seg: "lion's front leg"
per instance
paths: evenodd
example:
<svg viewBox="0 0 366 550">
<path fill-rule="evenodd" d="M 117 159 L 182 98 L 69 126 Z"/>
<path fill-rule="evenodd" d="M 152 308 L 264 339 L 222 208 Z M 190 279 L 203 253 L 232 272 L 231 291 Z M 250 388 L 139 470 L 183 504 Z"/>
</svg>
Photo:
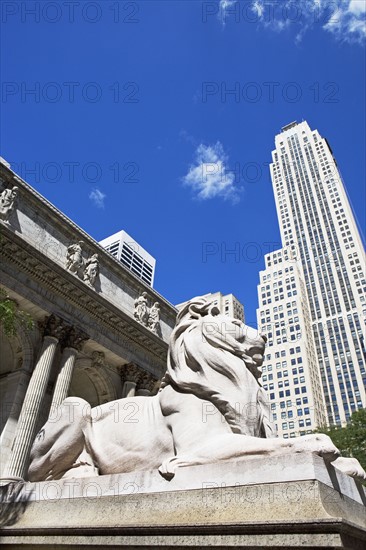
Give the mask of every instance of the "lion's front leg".
<svg viewBox="0 0 366 550">
<path fill-rule="evenodd" d="M 159 470 L 162 476 L 169 480 L 174 476 L 177 468 L 192 465 L 197 465 L 220 462 L 226 460 L 236 459 L 241 457 L 259 455 L 257 456 L 280 455 L 308 452 L 316 453 L 324 458 L 328 462 L 334 461 L 339 455 L 339 451 L 334 445 L 329 437 L 323 434 L 310 435 L 294 439 L 284 439 L 280 438 L 272 439 L 266 439 L 232 433 L 218 436 L 202 446 L 190 449 L 189 453 L 181 454 L 164 461 Z"/>
<path fill-rule="evenodd" d="M 191 395 L 180 394 L 170 387 L 166 387 L 160 395 L 161 409 L 172 432 L 176 455 L 164 461 L 158 471 L 167 479 L 171 479 L 174 475 L 177 468 L 190 465 L 199 465 L 230 460 L 252 455 L 280 455 L 292 453 L 312 452 L 321 456 L 328 462 L 334 461 L 340 454 L 329 437 L 323 434 L 312 434 L 293 439 L 273 438 L 261 438 L 248 435 L 233 433 L 222 414 L 210 403 Z"/>
</svg>

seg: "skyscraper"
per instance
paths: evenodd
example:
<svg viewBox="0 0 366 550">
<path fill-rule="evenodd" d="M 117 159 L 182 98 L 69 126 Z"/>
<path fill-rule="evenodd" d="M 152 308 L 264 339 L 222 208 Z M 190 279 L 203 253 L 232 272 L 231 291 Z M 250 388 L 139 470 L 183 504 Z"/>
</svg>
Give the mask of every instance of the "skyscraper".
<svg viewBox="0 0 366 550">
<path fill-rule="evenodd" d="M 262 371 L 262 383 L 270 398 L 273 417 L 279 436 L 286 438 L 305 434 L 320 425 L 326 425 L 324 401 L 322 396 L 321 383 L 311 326 L 310 313 L 300 261 L 294 258 L 289 249 L 281 249 L 265 255 L 266 269 L 260 273 L 258 323 L 267 337 L 268 346 Z"/>
<path fill-rule="evenodd" d="M 217 306 L 222 314 L 228 316 L 233 317 L 245 323 L 245 318 L 244 307 L 242 303 L 232 294 L 223 295 L 220 291 L 215 293 L 209 293 L 203 296 L 205 298 L 210 300 L 213 304 Z M 186 302 L 188 301 L 175 305 L 178 310 L 188 303 Z"/>
<path fill-rule="evenodd" d="M 366 316 L 365 254 L 361 239 L 335 158 L 326 139 L 321 137 L 318 131 L 311 130 L 307 122 L 298 123 L 294 122 L 282 128 L 282 131 L 275 139 L 276 148 L 272 153 L 271 175 L 283 247 L 291 258 L 298 261 L 299 281 L 303 280 L 303 293 L 293 301 L 301 301 L 309 312 L 310 331 L 302 328 L 301 337 L 305 346 L 315 349 L 315 357 L 321 382 L 323 404 L 328 424 L 343 425 L 355 410 L 366 406 L 365 384 L 366 378 L 364 321 Z M 258 322 L 262 327 L 267 324 L 262 320 L 272 316 L 276 296 L 273 286 L 262 292 L 266 272 L 275 266 L 279 268 L 279 257 L 275 252 L 266 256 L 266 271 L 261 273 L 260 298 L 260 307 L 258 311 Z M 274 353 L 285 343 L 273 338 L 268 350 Z M 285 280 L 288 273 L 282 273 L 283 296 L 293 283 Z M 281 279 L 277 274 L 277 291 Z M 312 370 L 310 362 L 305 368 Z M 314 408 L 318 408 L 318 403 L 313 403 Z M 270 310 L 270 315 L 266 315 L 266 310 Z M 279 329 L 273 324 L 274 331 Z"/>
<path fill-rule="evenodd" d="M 143 248 L 123 230 L 122 230 L 102 240 L 99 244 L 102 246 L 121 262 L 126 267 L 137 276 L 152 287 L 153 286 L 156 260 Z"/>
</svg>

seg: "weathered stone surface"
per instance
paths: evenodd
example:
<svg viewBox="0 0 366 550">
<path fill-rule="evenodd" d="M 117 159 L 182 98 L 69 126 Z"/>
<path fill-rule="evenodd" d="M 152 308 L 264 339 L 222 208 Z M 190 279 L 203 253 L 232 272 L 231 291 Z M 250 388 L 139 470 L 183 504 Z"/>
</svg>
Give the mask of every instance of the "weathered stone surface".
<svg viewBox="0 0 366 550">
<path fill-rule="evenodd" d="M 3 190 L 0 194 L 0 218 L 5 224 L 9 223 L 9 219 L 10 215 L 14 208 L 18 192 L 18 187 L 14 186 L 13 188 L 7 188 Z"/>
</svg>

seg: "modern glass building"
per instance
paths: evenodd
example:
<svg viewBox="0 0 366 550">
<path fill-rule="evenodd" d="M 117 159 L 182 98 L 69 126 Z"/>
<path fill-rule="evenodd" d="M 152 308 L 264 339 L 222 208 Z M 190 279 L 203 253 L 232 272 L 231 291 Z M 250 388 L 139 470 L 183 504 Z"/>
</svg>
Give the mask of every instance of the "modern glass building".
<svg viewBox="0 0 366 550">
<path fill-rule="evenodd" d="M 156 260 L 143 248 L 123 230 L 102 240 L 99 244 L 102 246 L 121 262 L 127 268 L 146 283 L 152 287 L 153 286 Z"/>
</svg>

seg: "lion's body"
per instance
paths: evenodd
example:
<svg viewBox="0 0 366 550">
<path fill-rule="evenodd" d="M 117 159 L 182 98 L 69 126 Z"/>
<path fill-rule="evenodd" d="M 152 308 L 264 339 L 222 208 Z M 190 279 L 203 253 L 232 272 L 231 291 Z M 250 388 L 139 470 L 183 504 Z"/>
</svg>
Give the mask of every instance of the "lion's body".
<svg viewBox="0 0 366 550">
<path fill-rule="evenodd" d="M 122 399 L 92 409 L 91 414 L 100 415 L 92 423 L 88 423 L 84 431 L 86 445 L 93 460 L 98 466 L 100 474 L 127 472 L 135 470 L 156 469 L 160 466 L 162 456 L 169 458 L 174 452 L 172 435 L 162 414 L 159 400 L 159 396 L 145 397 L 140 396 Z"/>
<path fill-rule="evenodd" d="M 79 398 L 67 398 L 60 407 L 57 422 L 48 422 L 43 429 L 46 436 L 41 432 L 32 449 L 32 461 L 28 476 L 33 481 L 44 479 L 57 479 L 64 476 L 70 469 L 76 478 L 79 472 L 77 459 L 82 449 L 87 449 L 90 466 L 95 466 L 100 474 L 126 473 L 136 470 L 153 470 L 159 468 L 164 461 L 174 456 L 176 450 L 181 451 L 196 447 L 210 439 L 213 433 L 219 435 L 232 432 L 227 423 L 219 411 L 212 407 L 211 403 L 200 399 L 190 394 L 182 394 L 175 391 L 171 386 L 166 386 L 158 395 L 151 397 L 133 397 L 117 400 L 91 409 L 87 402 Z M 84 475 L 88 475 L 88 470 L 83 462 L 79 462 Z M 74 417 L 70 423 L 70 411 Z"/>
</svg>

